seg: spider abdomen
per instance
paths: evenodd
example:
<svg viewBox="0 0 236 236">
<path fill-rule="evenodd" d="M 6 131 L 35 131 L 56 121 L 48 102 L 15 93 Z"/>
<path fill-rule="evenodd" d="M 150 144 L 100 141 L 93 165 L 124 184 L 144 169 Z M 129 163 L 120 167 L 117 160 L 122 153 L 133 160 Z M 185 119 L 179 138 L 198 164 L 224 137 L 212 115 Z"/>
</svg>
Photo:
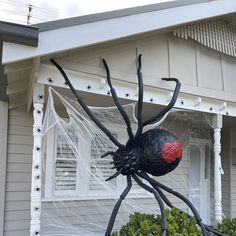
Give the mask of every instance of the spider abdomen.
<svg viewBox="0 0 236 236">
<path fill-rule="evenodd" d="M 182 145 L 180 141 L 172 134 L 167 131 L 160 129 L 151 129 L 133 140 L 127 143 L 124 149 L 118 149 L 113 156 L 114 164 L 117 169 L 117 171 L 124 175 L 132 174 L 138 171 L 142 171 L 151 174 L 155 176 L 159 176 L 164 175 L 175 169 L 178 165 L 182 157 Z"/>
<path fill-rule="evenodd" d="M 138 164 L 138 169 L 144 172 L 146 172 L 155 176 L 159 176 L 164 175 L 170 172 L 175 169 L 178 165 L 182 157 L 182 144 L 174 135 L 167 131 L 160 129 L 152 129 L 142 134 L 139 140 L 139 146 L 141 153 Z"/>
</svg>

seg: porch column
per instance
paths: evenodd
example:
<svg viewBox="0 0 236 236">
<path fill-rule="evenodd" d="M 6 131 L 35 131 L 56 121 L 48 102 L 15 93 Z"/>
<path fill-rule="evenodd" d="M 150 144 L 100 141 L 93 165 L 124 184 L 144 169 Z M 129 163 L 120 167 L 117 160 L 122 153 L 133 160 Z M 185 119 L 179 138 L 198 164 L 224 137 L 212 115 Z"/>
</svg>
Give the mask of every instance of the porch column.
<svg viewBox="0 0 236 236">
<path fill-rule="evenodd" d="M 41 205 L 41 166 L 42 160 L 41 162 L 42 154 L 41 150 L 42 148 L 42 130 L 43 110 L 43 106 L 44 96 L 43 85 L 36 84 L 34 85 L 33 106 L 33 115 L 34 119 L 33 132 L 33 139 L 34 137 L 33 146 L 32 169 L 31 193 L 31 219 L 30 232 L 30 236 L 40 236 L 40 227 Z"/>
<path fill-rule="evenodd" d="M 215 220 L 215 224 L 222 222 L 222 185 L 221 176 L 223 173 L 223 171 L 221 163 L 221 154 L 220 156 L 221 150 L 221 137 L 222 119 L 222 115 L 217 114 L 213 116 L 212 121 L 212 126 L 214 130 L 214 202 Z"/>
</svg>

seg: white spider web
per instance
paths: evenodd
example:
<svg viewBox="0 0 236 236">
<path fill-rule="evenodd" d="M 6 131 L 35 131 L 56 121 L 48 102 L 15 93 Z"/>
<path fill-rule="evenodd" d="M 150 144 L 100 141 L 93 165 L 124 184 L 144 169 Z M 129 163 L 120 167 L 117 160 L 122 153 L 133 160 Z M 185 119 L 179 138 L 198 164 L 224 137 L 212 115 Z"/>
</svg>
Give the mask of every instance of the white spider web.
<svg viewBox="0 0 236 236">
<path fill-rule="evenodd" d="M 72 235 L 77 236 L 97 236 L 104 235 L 112 210 L 120 195 L 126 186 L 126 178 L 121 175 L 117 178 L 107 182 L 104 180 L 116 172 L 113 168 L 111 155 L 101 159 L 100 156 L 109 150 L 116 150 L 117 148 L 109 139 L 90 119 L 78 103 L 73 100 L 63 96 L 51 88 L 49 88 L 49 97 L 44 119 L 43 172 L 43 187 L 41 225 L 42 230 L 41 235 L 53 236 L 60 235 L 67 236 Z M 159 123 L 148 126 L 145 130 L 157 127 L 158 126 L 166 129 L 175 134 L 183 142 L 183 159 L 178 168 L 166 176 L 158 178 L 159 181 L 173 188 L 186 196 L 189 194 L 189 180 L 188 176 L 189 154 L 189 144 L 190 136 L 203 136 L 209 139 L 209 127 L 205 119 L 202 115 L 185 111 L 173 111 Z M 118 230 L 121 226 L 128 221 L 128 215 L 136 211 L 147 213 L 156 213 L 160 211 L 157 203 L 153 196 L 138 186 L 133 182 L 133 186 L 132 190 L 128 196 L 123 202 L 116 219 L 114 230 Z M 115 138 L 125 145 L 127 138 L 127 134 L 123 119 L 116 107 L 88 107 L 96 116 L 111 132 Z M 135 110 L 136 102 L 123 106 L 128 115 L 134 132 L 137 130 L 137 121 L 135 115 Z M 172 196 L 167 195 L 174 205 L 184 210 L 189 210 L 180 200 Z M 65 111 L 62 116 L 55 107 L 55 105 L 58 101 Z M 195 121 L 198 125 L 198 129 L 191 134 L 191 126 Z"/>
</svg>

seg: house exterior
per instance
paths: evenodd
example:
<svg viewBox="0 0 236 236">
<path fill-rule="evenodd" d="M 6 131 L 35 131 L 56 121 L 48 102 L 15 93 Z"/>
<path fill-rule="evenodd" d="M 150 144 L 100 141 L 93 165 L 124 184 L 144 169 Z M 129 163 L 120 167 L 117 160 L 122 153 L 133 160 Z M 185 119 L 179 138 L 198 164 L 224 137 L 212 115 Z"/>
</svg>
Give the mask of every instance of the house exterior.
<svg viewBox="0 0 236 236">
<path fill-rule="evenodd" d="M 0 122 L 1 137 L 0 144 L 2 148 L 0 171 L 1 190 L 0 197 L 0 236 L 51 235 L 103 235 L 116 199 L 126 186 L 122 179 L 117 179 L 115 190 L 109 195 L 105 186 L 101 187 L 89 182 L 91 178 L 74 156 L 64 160 L 60 159 L 58 146 L 65 147 L 55 127 L 45 132 L 43 124 L 48 97 L 53 93 L 58 94 L 57 101 L 48 104 L 55 104 L 55 117 L 68 118 L 62 104 L 57 102 L 61 95 L 72 96 L 60 73 L 49 60 L 53 58 L 64 68 L 73 85 L 90 106 L 111 106 L 112 101 L 106 81 L 105 71 L 102 62 L 103 57 L 108 62 L 113 83 L 118 95 L 124 104 L 137 100 L 137 56 L 142 53 L 142 68 L 144 83 L 144 110 L 143 115 L 146 119 L 168 104 L 173 94 L 174 84 L 161 81 L 162 77 L 177 77 L 182 84 L 179 96 L 175 105 L 176 111 L 168 115 L 162 126 L 179 136 L 184 145 L 183 160 L 174 173 L 160 178 L 160 181 L 182 193 L 192 200 L 206 223 L 212 225 L 222 221 L 223 217 L 236 217 L 236 163 L 235 158 L 236 138 L 236 83 L 234 77 L 236 73 L 236 2 L 232 0 L 218 0 L 212 1 L 200 0 L 186 1 L 179 1 L 145 6 L 44 23 L 30 27 L 4 23 L 1 32 L 2 48 Z M 115 230 L 127 220 L 129 213 L 135 209 L 157 210 L 158 206 L 153 196 L 142 191 L 135 185 L 128 203 L 122 207 Z M 122 143 L 127 137 L 119 122 L 110 120 L 109 128 Z M 85 156 L 92 160 L 102 151 L 95 148 L 96 152 L 92 152 L 92 141 L 86 137 L 82 141 L 86 140 L 90 149 L 86 149 Z M 187 211 L 189 210 L 180 200 L 168 195 L 176 206 Z M 65 170 L 59 171 L 59 168 L 69 168 L 69 179 L 62 179 Z M 52 124 L 64 124 L 62 120 Z M 57 182 L 58 175 L 61 180 Z"/>
</svg>

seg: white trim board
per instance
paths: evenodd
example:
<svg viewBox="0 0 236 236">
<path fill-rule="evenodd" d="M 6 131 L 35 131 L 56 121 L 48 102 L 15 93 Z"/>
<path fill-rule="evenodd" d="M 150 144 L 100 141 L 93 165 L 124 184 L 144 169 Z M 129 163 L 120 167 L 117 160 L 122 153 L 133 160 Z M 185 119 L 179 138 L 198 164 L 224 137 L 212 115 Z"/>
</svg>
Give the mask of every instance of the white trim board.
<svg viewBox="0 0 236 236">
<path fill-rule="evenodd" d="M 236 103 L 228 103 L 224 101 L 205 97 L 200 97 L 196 95 L 187 94 L 182 92 L 179 96 L 175 105 L 176 108 L 205 112 L 215 114 L 220 114 L 225 115 L 236 116 Z M 109 96 L 107 94 L 110 90 L 103 77 L 95 75 L 86 75 L 85 73 L 68 70 L 64 70 L 69 78 L 75 89 L 93 94 L 97 94 Z M 173 87 L 174 83 L 166 82 L 162 80 L 160 86 L 154 87 L 144 85 L 144 97 L 143 101 L 149 103 L 161 105 L 167 105 L 173 95 Z M 48 65 L 41 65 L 39 71 L 37 81 L 38 83 L 56 87 L 69 88 L 66 86 L 62 76 L 55 67 Z M 137 101 L 138 97 L 138 87 L 137 83 L 113 79 L 113 84 L 116 89 L 118 97 L 130 100 Z"/>
<path fill-rule="evenodd" d="M 39 33 L 39 42 L 37 48 L 11 43 L 3 42 L 3 52 L 2 63 L 6 64 L 27 59 L 50 54 L 83 47 L 109 41 L 127 37 L 158 30 L 176 26 L 187 23 L 233 13 L 236 13 L 236 1 L 232 0 L 219 0 L 172 8 L 148 12 L 141 13 L 94 22 L 63 28 L 56 29 Z"/>
</svg>

